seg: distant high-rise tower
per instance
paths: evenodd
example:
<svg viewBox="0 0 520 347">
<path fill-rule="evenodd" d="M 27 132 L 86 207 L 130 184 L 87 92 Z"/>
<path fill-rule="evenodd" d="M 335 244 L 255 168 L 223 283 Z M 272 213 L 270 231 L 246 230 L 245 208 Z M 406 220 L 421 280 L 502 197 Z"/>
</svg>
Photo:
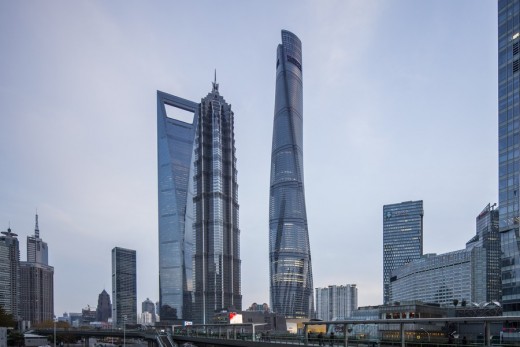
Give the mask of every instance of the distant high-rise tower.
<svg viewBox="0 0 520 347">
<path fill-rule="evenodd" d="M 35 235 L 27 237 L 27 262 L 43 264 L 48 265 L 48 250 L 47 243 L 43 242 L 43 241 L 40 237 L 39 233 L 38 218 L 38 214 L 36 214 L 35 219 Z"/>
<path fill-rule="evenodd" d="M 289 318 L 311 318 L 314 309 L 313 300 L 313 281 L 304 189 L 303 154 L 302 44 L 298 37 L 289 31 L 282 30 L 282 44 L 278 45 L 276 67 L 276 85 L 271 164 L 269 223 L 270 297 L 272 311 Z"/>
<path fill-rule="evenodd" d="M 355 284 L 349 285 L 331 285 L 325 288 L 316 288 L 316 318 L 326 321 L 339 320 L 344 320 L 352 317 L 353 312 L 358 309 L 358 292 Z"/>
<path fill-rule="evenodd" d="M 420 258 L 423 254 L 423 217 L 424 213 L 422 200 L 418 201 L 411 201 L 388 205 L 383 205 L 383 285 L 384 303 L 389 304 L 392 300 L 391 286 L 390 285 L 392 272 L 403 265 Z"/>
<path fill-rule="evenodd" d="M 230 308 L 241 309 L 239 232 L 238 217 L 238 191 L 234 135 L 234 116 L 230 106 L 219 93 L 216 77 L 212 90 L 199 104 L 158 91 L 158 121 L 159 243 L 160 311 L 161 321 L 192 320 L 198 323 L 210 323 L 215 311 Z M 190 112 L 188 119 L 181 120 L 167 117 L 165 105 Z"/>
<path fill-rule="evenodd" d="M 112 307 L 110 299 L 110 295 L 107 293 L 105 289 L 103 289 L 103 291 L 99 294 L 98 299 L 98 303 L 96 311 L 96 320 L 100 322 L 108 322 L 108 319 L 111 318 L 112 314 Z"/>
<path fill-rule="evenodd" d="M 121 327 L 125 324 L 137 324 L 137 298 L 136 275 L 136 251 L 118 247 L 112 248 L 112 301 L 113 299 L 112 311 L 113 325 Z"/>
<path fill-rule="evenodd" d="M 151 323 L 155 323 L 156 319 L 155 309 L 155 305 L 148 297 L 146 300 L 142 302 L 142 308 L 141 312 L 143 313 L 147 312 L 150 313 L 152 319 Z"/>
<path fill-rule="evenodd" d="M 36 213 L 35 220 L 35 235 L 27 237 L 27 262 L 20 262 L 20 315 L 23 320 L 29 321 L 33 324 L 37 324 L 48 320 L 52 320 L 54 316 L 54 297 L 53 282 L 54 268 L 48 265 L 48 249 L 47 244 L 40 238 L 38 222 L 38 216 Z"/>
<path fill-rule="evenodd" d="M 495 205 L 488 204 L 476 218 L 476 234 L 471 240 L 467 242 L 466 247 L 470 246 L 483 248 L 485 252 L 485 277 L 482 282 L 474 286 L 480 292 L 472 294 L 476 302 L 484 302 L 501 301 L 501 268 L 500 263 L 501 255 L 499 225 L 499 210 L 495 209 Z"/>
<path fill-rule="evenodd" d="M 520 157 L 519 153 L 520 137 L 520 87 L 519 82 L 520 60 L 520 24 L 518 19 L 520 15 L 520 0 L 498 0 L 498 120 L 499 194 L 499 229 L 501 237 L 501 248 L 502 254 L 501 265 L 502 299 L 503 315 L 520 315 L 520 283 L 516 276 L 520 271 L 520 250 L 518 246 L 520 242 L 520 233 L 519 229 L 520 221 Z"/>
<path fill-rule="evenodd" d="M 13 233 L 9 227 L 7 231 L 1 232 L 0 241 L 0 304 L 6 311 L 15 317 L 19 317 L 20 289 L 20 285 L 19 270 L 20 262 L 19 243 L 17 238 L 17 234 Z"/>
</svg>

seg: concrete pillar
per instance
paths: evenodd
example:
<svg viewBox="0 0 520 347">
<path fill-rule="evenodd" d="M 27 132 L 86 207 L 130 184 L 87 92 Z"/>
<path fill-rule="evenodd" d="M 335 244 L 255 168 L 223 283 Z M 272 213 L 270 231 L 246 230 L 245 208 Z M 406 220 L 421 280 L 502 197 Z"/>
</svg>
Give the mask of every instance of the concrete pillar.
<svg viewBox="0 0 520 347">
<path fill-rule="evenodd" d="M 485 332 L 484 335 L 485 341 L 484 345 L 486 346 L 490 346 L 491 345 L 491 341 L 490 339 L 491 335 L 490 330 L 490 323 L 486 321 L 484 323 Z"/>
<path fill-rule="evenodd" d="M 344 338 L 344 346 L 347 347 L 348 347 L 348 336 L 349 338 L 348 326 L 347 324 L 343 324 Z"/>
<path fill-rule="evenodd" d="M 401 347 L 405 347 L 405 338 L 404 323 L 400 323 L 400 327 L 401 343 Z"/>
<path fill-rule="evenodd" d="M 304 324 L 303 335 L 304 333 L 304 345 L 307 346 L 308 344 L 308 333 L 307 335 L 308 329 L 308 325 L 306 324 Z"/>
</svg>

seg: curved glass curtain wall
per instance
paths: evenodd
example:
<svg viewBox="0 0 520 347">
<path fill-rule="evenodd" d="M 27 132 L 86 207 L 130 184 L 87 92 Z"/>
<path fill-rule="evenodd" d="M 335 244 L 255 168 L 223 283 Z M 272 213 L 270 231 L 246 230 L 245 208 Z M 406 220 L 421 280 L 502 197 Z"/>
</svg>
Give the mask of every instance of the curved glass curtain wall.
<svg viewBox="0 0 520 347">
<path fill-rule="evenodd" d="M 297 36 L 285 30 L 282 33 L 282 44 L 278 46 L 276 68 L 276 89 L 272 149 L 269 217 L 270 221 L 269 242 L 270 274 L 270 298 L 273 311 L 289 318 L 310 318 L 313 311 L 313 285 L 310 249 L 304 191 L 303 156 L 303 140 L 302 57 L 301 42 Z"/>
</svg>

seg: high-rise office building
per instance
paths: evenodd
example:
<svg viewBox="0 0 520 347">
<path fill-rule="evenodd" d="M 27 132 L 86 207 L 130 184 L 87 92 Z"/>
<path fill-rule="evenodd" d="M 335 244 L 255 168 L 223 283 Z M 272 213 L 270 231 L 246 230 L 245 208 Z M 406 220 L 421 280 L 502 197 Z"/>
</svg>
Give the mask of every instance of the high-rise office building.
<svg viewBox="0 0 520 347">
<path fill-rule="evenodd" d="M 518 246 L 520 239 L 519 233 L 520 215 L 519 209 L 520 189 L 520 79 L 520 25 L 519 21 L 520 13 L 520 0 L 498 0 L 498 130 L 499 142 L 498 147 L 499 157 L 499 230 L 501 235 L 502 301 L 504 315 L 520 315 L 520 285 L 516 278 L 516 273 L 520 272 L 520 250 Z"/>
<path fill-rule="evenodd" d="M 20 260 L 19 243 L 17 238 L 17 234 L 13 233 L 9 227 L 7 231 L 1 232 L 0 241 L 0 304 L 6 311 L 8 313 L 12 314 L 15 319 L 19 319 L 20 289 L 20 281 L 19 274 Z"/>
<path fill-rule="evenodd" d="M 29 321 L 33 324 L 37 324 L 46 321 L 52 320 L 54 316 L 54 311 L 53 280 L 54 270 L 52 266 L 39 263 L 24 262 L 20 262 L 20 316 L 25 321 Z"/>
<path fill-rule="evenodd" d="M 35 235 L 27 237 L 27 262 L 20 262 L 20 315 L 23 320 L 36 324 L 53 319 L 54 315 L 54 288 L 53 284 L 54 268 L 48 265 L 48 249 L 47 244 L 40 237 L 38 222 L 38 216 L 36 213 L 35 220 Z"/>
<path fill-rule="evenodd" d="M 499 210 L 494 208 L 496 204 L 492 205 L 488 204 L 476 218 L 476 235 L 466 244 L 466 248 L 470 247 L 479 247 L 483 249 L 485 256 L 485 266 L 483 284 L 479 284 L 474 287 L 477 292 L 473 293 L 473 296 L 477 302 L 484 302 L 501 301 L 502 294 L 501 291 L 501 267 L 500 263 L 501 259 L 500 236 L 499 231 Z"/>
<path fill-rule="evenodd" d="M 99 294 L 98 298 L 98 302 L 96 310 L 96 320 L 99 322 L 108 322 L 109 318 L 111 318 L 112 314 L 112 307 L 111 303 L 110 296 L 106 291 L 104 288 L 103 291 Z"/>
<path fill-rule="evenodd" d="M 146 300 L 142 302 L 142 308 L 141 312 L 144 313 L 146 312 L 150 314 L 150 323 L 155 323 L 156 319 L 155 309 L 155 305 L 148 297 Z"/>
<path fill-rule="evenodd" d="M 125 324 L 137 324 L 137 297 L 136 274 L 136 251 L 118 247 L 112 248 L 112 298 L 113 302 L 112 309 L 113 326 L 121 327 Z"/>
<path fill-rule="evenodd" d="M 302 45 L 300 39 L 290 31 L 282 30 L 282 44 L 278 44 L 276 66 L 276 85 L 271 164 L 269 220 L 270 299 L 272 311 L 289 318 L 310 318 L 314 310 L 313 297 L 313 280 L 304 189 L 303 154 L 303 94 L 302 71 Z"/>
<path fill-rule="evenodd" d="M 35 235 L 27 237 L 27 262 L 34 263 L 38 263 L 48 265 L 48 248 L 47 243 L 40 238 L 38 220 L 38 214 L 36 214 L 35 219 Z"/>
<path fill-rule="evenodd" d="M 159 231 L 160 301 L 160 313 L 161 321 L 189 320 L 198 323 L 210 323 L 215 311 L 231 308 L 241 310 L 239 229 L 238 220 L 238 191 L 234 135 L 234 115 L 230 106 L 219 93 L 218 85 L 215 78 L 212 90 L 199 104 L 158 91 L 158 133 Z M 165 105 L 188 112 L 189 116 L 183 120 L 168 117 Z"/>
<path fill-rule="evenodd" d="M 424 213 L 422 200 L 418 201 L 411 201 L 387 205 L 383 205 L 383 286 L 384 304 L 390 304 L 392 295 L 390 283 L 392 272 L 405 264 L 417 259 L 420 259 L 423 254 L 423 217 Z"/>
<path fill-rule="evenodd" d="M 316 318 L 326 321 L 337 320 L 344 320 L 352 317 L 353 313 L 358 307 L 358 294 L 356 284 L 348 285 L 332 285 L 322 288 L 316 288 Z"/>
<path fill-rule="evenodd" d="M 195 141 L 194 164 L 194 178 L 195 188 L 194 192 L 195 230 L 194 277 L 194 320 L 204 323 L 212 322 L 213 314 L 227 308 L 242 309 L 240 284 L 240 254 L 238 210 L 238 190 L 234 132 L 234 115 L 230 106 L 219 93 L 218 85 L 215 81 L 211 92 L 200 103 Z"/>
<path fill-rule="evenodd" d="M 193 218 L 193 157 L 195 134 L 198 110 L 198 105 L 194 102 L 158 91 L 157 96 L 158 184 L 159 258 L 159 302 L 157 307 L 161 321 L 175 323 L 184 320 L 192 321 L 193 285 L 193 255 L 194 241 Z M 189 113 L 191 116 L 177 119 L 167 116 L 166 107 L 171 107 L 176 111 Z"/>
<path fill-rule="evenodd" d="M 429 303 L 436 303 L 442 306 L 452 306 L 454 298 L 460 302 L 464 300 L 469 303 L 480 300 L 473 296 L 478 286 L 483 287 L 485 283 L 483 277 L 485 270 L 485 255 L 481 247 L 476 248 L 459 250 L 438 255 L 434 254 L 427 254 L 422 257 L 393 270 L 390 284 L 391 302 L 400 302 L 417 300 Z"/>
</svg>

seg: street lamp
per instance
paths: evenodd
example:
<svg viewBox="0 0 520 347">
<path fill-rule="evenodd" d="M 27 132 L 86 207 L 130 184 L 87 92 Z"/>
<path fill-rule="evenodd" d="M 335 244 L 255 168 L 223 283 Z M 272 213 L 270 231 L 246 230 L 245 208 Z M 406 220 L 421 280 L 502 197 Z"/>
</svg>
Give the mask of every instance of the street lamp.
<svg viewBox="0 0 520 347">
<path fill-rule="evenodd" d="M 56 347 L 56 324 L 57 320 L 56 316 L 53 316 L 53 320 L 54 332 L 54 347 Z"/>
<path fill-rule="evenodd" d="M 127 315 L 123 315 L 123 330 L 124 334 L 123 347 L 126 347 L 126 325 Z"/>
</svg>

